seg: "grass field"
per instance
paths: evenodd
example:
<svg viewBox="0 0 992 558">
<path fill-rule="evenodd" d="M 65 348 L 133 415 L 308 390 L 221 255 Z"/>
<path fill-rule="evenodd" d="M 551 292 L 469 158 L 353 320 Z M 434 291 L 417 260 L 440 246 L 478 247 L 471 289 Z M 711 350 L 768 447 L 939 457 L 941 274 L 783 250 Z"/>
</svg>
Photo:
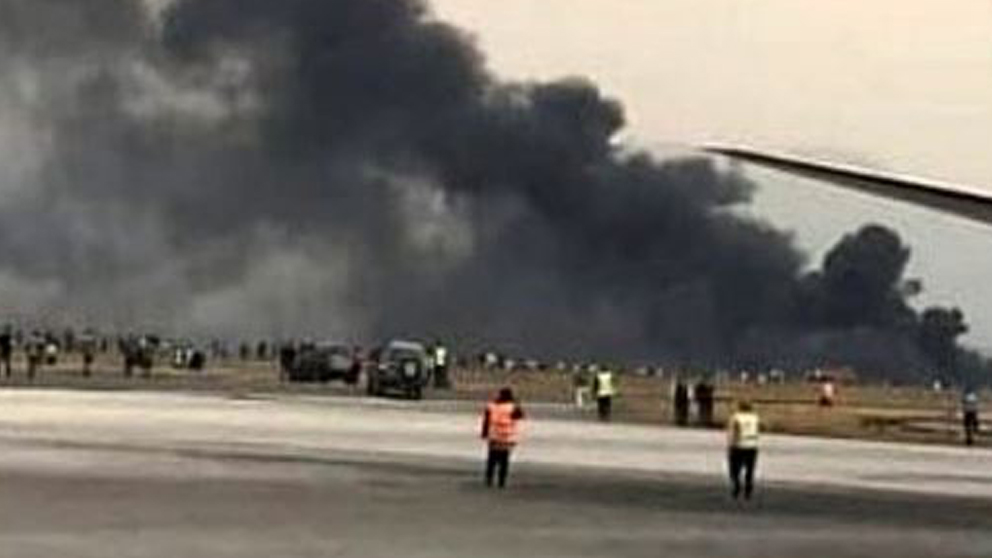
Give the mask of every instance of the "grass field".
<svg viewBox="0 0 992 558">
<path fill-rule="evenodd" d="M 953 392 L 938 393 L 925 388 L 866 386 L 841 386 L 837 405 L 829 409 L 816 406 L 817 391 L 814 385 L 803 383 L 774 384 L 761 386 L 727 383 L 717 385 L 716 424 L 721 424 L 735 400 L 745 398 L 756 403 L 767 431 L 825 436 L 938 443 L 961 443 L 958 394 Z M 119 359 L 109 355 L 98 360 L 91 377 L 83 378 L 80 364 L 71 358 L 56 366 L 44 368 L 31 383 L 27 381 L 23 363 L 17 361 L 12 379 L 0 378 L 0 384 L 9 387 L 38 387 L 116 390 L 163 390 L 221 392 L 237 396 L 265 393 L 285 393 L 346 395 L 364 393 L 360 388 L 348 388 L 338 383 L 323 385 L 282 383 L 275 364 L 267 362 L 215 362 L 203 372 L 175 370 L 167 366 L 156 366 L 151 377 L 124 378 Z M 513 385 L 523 401 L 571 404 L 573 400 L 571 375 L 562 372 L 492 371 L 477 369 L 457 369 L 452 372 L 453 388 L 448 391 L 427 393 L 429 398 L 483 401 L 502 385 Z M 620 379 L 620 394 L 615 403 L 615 420 L 648 424 L 664 424 L 672 421 L 670 380 L 623 375 Z M 594 411 L 588 408 L 568 411 L 592 419 Z M 989 444 L 990 440 L 980 437 L 979 444 Z"/>
</svg>

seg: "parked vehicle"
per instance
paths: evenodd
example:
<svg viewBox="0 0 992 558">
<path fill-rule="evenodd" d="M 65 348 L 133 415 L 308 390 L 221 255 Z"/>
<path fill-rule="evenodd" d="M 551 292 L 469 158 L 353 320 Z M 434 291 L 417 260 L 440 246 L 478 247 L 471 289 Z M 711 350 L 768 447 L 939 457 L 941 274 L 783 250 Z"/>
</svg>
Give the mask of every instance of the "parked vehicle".
<svg viewBox="0 0 992 558">
<path fill-rule="evenodd" d="M 368 373 L 367 390 L 370 395 L 379 396 L 391 391 L 400 393 L 411 399 L 422 399 L 424 390 L 431 378 L 428 353 L 423 344 L 410 341 L 395 340 L 372 352 Z"/>
<path fill-rule="evenodd" d="M 360 370 L 354 366 L 354 356 L 349 348 L 343 345 L 326 343 L 303 347 L 295 357 L 288 370 L 288 380 L 295 382 L 318 382 L 325 383 L 337 380 L 341 380 L 350 385 L 357 384 Z"/>
</svg>

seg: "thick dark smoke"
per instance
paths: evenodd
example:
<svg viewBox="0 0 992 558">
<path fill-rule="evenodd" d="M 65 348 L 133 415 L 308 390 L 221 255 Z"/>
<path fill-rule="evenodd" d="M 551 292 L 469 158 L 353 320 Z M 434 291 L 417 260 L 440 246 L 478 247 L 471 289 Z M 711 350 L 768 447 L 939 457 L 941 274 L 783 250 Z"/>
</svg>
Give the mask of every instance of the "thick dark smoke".
<svg viewBox="0 0 992 558">
<path fill-rule="evenodd" d="M 784 233 L 734 214 L 734 205 L 747 202 L 754 186 L 742 177 L 699 158 L 661 162 L 616 143 L 625 118 L 621 106 L 584 79 L 514 85 L 495 80 L 465 34 L 436 20 L 418 0 L 0 0 L 0 255 L 0 293 L 8 310 L 107 324 L 235 334 L 299 334 L 370 338 L 396 334 L 435 335 L 547 354 L 725 364 L 801 360 L 856 338 L 865 346 L 892 339 L 918 363 L 917 316 L 895 289 L 908 254 L 870 230 L 841 244 L 818 275 L 802 277 L 802 259 Z M 851 271 L 879 265 L 878 276 Z"/>
</svg>

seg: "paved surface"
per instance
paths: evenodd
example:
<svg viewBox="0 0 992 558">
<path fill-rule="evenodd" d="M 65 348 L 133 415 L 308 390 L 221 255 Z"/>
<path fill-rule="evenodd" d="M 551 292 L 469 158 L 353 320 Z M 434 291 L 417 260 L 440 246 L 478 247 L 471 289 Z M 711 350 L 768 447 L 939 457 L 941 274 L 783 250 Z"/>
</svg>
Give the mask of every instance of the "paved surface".
<svg viewBox="0 0 992 558">
<path fill-rule="evenodd" d="M 723 482 L 721 433 L 549 420 L 531 420 L 510 490 L 502 492 L 481 489 L 477 473 L 481 448 L 475 436 L 477 417 L 435 404 L 420 405 L 352 399 L 226 399 L 212 396 L 16 390 L 0 392 L 0 556 L 17 558 L 84 557 L 274 557 L 650 556 L 727 557 L 992 556 L 992 455 L 979 451 L 769 436 L 761 463 L 765 487 L 758 500 L 744 507 L 729 501 Z"/>
</svg>

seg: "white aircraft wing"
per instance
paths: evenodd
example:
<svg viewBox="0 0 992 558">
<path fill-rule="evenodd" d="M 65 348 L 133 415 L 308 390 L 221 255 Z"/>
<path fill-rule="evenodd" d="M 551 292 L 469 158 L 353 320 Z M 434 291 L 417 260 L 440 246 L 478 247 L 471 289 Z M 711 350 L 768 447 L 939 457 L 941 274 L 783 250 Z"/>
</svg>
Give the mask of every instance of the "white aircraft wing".
<svg viewBox="0 0 992 558">
<path fill-rule="evenodd" d="M 741 161 L 823 181 L 845 188 L 929 208 L 992 226 L 992 191 L 987 195 L 957 186 L 892 175 L 856 167 L 825 162 L 789 155 L 782 155 L 735 147 L 705 147 L 702 151 Z"/>
</svg>

